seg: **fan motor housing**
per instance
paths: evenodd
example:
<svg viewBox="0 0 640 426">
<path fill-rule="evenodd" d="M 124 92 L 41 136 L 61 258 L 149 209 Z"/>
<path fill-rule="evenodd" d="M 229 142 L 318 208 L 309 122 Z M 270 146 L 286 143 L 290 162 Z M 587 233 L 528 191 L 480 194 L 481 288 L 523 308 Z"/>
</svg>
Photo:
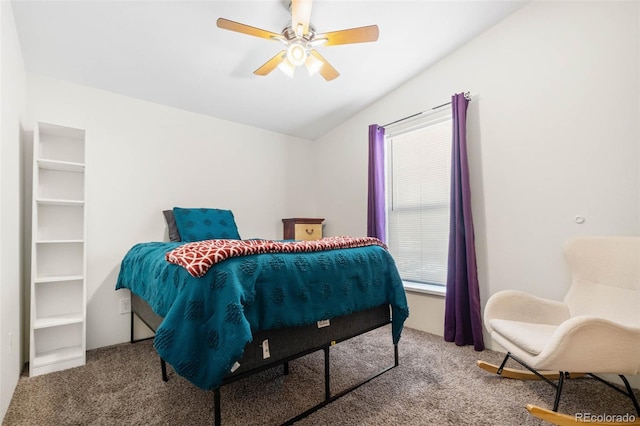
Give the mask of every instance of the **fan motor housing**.
<svg viewBox="0 0 640 426">
<path fill-rule="evenodd" d="M 282 33 L 283 37 L 288 41 L 294 40 L 298 38 L 294 29 L 293 29 L 291 24 L 290 24 L 283 28 Z M 314 39 L 316 32 L 314 25 L 309 24 L 307 33 L 300 37 L 302 39 L 306 41 L 310 41 Z"/>
</svg>

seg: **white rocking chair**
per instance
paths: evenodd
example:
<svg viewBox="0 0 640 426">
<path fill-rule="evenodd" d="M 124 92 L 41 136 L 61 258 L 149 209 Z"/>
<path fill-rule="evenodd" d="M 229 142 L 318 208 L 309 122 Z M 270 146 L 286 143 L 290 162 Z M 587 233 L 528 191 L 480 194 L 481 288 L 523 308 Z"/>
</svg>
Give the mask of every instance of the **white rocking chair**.
<svg viewBox="0 0 640 426">
<path fill-rule="evenodd" d="M 485 308 L 484 323 L 493 340 L 508 351 L 502 365 L 498 366 L 478 361 L 478 366 L 490 372 L 517 379 L 543 379 L 557 389 L 552 411 L 529 404 L 526 408 L 535 416 L 559 425 L 580 423 L 575 417 L 557 413 L 564 379 L 588 374 L 629 397 L 637 411 L 636 422 L 623 424 L 640 424 L 640 407 L 626 376 L 640 374 L 640 237 L 579 237 L 566 242 L 564 252 L 572 273 L 572 284 L 563 302 L 544 299 L 523 292 L 509 290 L 496 293 L 489 299 Z M 618 374 L 625 386 L 625 390 L 603 379 L 595 374 Z M 511 369 L 504 367 L 510 357 L 527 370 Z"/>
</svg>

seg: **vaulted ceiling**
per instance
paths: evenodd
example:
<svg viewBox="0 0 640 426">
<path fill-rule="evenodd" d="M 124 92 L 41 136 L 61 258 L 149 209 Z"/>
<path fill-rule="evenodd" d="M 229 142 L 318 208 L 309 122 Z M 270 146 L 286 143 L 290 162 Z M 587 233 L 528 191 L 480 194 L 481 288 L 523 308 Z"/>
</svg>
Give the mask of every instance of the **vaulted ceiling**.
<svg viewBox="0 0 640 426">
<path fill-rule="evenodd" d="M 26 68 L 30 72 L 285 134 L 313 140 L 327 132 L 521 7 L 526 2 L 511 0 L 434 1 L 366 0 L 359 1 L 315 0 L 310 21 L 319 33 L 375 24 L 379 26 L 379 39 L 375 42 L 318 47 L 318 51 L 341 75 L 328 83 L 320 75 L 310 76 L 302 66 L 291 79 L 277 69 L 266 76 L 256 76 L 252 72 L 283 48 L 281 43 L 221 29 L 216 26 L 216 19 L 221 17 L 277 33 L 281 32 L 291 19 L 288 0 L 228 1 L 105 1 L 89 0 L 55 1 L 13 0 L 12 4 Z"/>
</svg>

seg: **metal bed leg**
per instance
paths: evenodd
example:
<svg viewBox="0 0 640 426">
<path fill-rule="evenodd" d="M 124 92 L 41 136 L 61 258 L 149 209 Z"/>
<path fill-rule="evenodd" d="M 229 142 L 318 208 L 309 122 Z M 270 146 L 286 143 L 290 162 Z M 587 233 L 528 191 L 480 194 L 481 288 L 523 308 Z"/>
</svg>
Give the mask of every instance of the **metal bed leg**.
<svg viewBox="0 0 640 426">
<path fill-rule="evenodd" d="M 330 373 L 329 346 L 328 346 L 324 348 L 324 357 L 325 385 L 325 400 L 329 400 L 331 396 L 330 387 Z"/>
<path fill-rule="evenodd" d="M 134 315 L 133 310 L 130 314 L 130 342 L 133 343 L 135 342 L 134 337 Z"/>
<path fill-rule="evenodd" d="M 398 348 L 398 344 L 394 344 L 394 366 L 399 366 L 399 359 Z"/>
<path fill-rule="evenodd" d="M 221 409 L 220 405 L 221 401 L 220 392 L 220 388 L 215 388 L 214 391 L 214 422 L 215 426 L 220 426 L 221 424 Z"/>
<path fill-rule="evenodd" d="M 168 380 L 166 364 L 166 361 L 162 358 L 160 358 L 161 364 L 162 376 L 162 380 L 165 382 L 169 381 Z"/>
<path fill-rule="evenodd" d="M 302 413 L 290 419 L 282 424 L 288 426 L 297 422 L 345 395 L 385 373 L 399 365 L 398 363 L 390 365 L 377 373 L 346 389 L 339 392 L 332 396 L 330 395 L 329 374 L 329 346 L 323 348 L 325 359 L 325 399 L 319 403 Z M 395 361 L 398 362 L 397 353 L 397 345 L 395 345 L 394 354 L 396 356 Z"/>
</svg>

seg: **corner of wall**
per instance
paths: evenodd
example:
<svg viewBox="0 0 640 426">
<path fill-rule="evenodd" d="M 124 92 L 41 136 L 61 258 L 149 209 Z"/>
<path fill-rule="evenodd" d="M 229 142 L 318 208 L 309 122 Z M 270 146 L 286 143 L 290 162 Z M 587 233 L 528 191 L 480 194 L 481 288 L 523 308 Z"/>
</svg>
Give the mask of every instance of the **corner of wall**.
<svg viewBox="0 0 640 426">
<path fill-rule="evenodd" d="M 21 168 L 21 122 L 26 114 L 26 98 L 25 69 L 11 2 L 2 1 L 0 5 L 0 90 L 2 97 L 0 104 L 0 137 L 2 142 L 0 146 L 0 184 L 2 201 L 0 211 L 0 399 L 0 419 L 3 419 L 7 411 L 22 369 L 22 320 L 23 260 L 21 228 L 23 224 L 21 204 L 23 195 L 20 176 Z"/>
</svg>

